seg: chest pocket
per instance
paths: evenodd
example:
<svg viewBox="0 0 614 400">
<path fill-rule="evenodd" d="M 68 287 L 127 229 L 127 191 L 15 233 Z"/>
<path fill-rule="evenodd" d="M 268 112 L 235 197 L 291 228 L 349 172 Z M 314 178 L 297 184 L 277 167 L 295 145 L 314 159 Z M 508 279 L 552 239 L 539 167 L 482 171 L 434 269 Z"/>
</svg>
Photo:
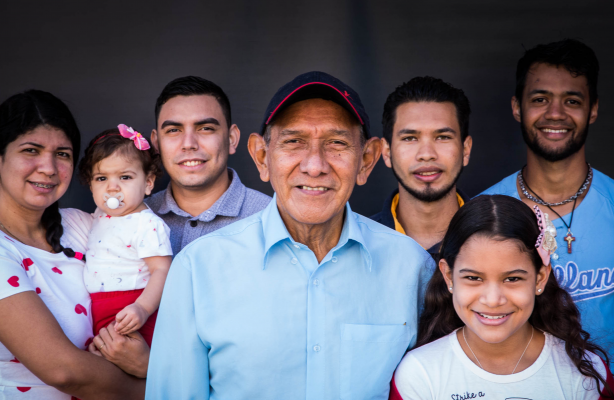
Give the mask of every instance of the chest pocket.
<svg viewBox="0 0 614 400">
<path fill-rule="evenodd" d="M 344 324 L 341 333 L 340 360 L 340 399 L 347 399 L 388 399 L 389 387 L 393 372 L 405 353 L 410 343 L 410 333 L 407 325 L 378 325 Z"/>
</svg>

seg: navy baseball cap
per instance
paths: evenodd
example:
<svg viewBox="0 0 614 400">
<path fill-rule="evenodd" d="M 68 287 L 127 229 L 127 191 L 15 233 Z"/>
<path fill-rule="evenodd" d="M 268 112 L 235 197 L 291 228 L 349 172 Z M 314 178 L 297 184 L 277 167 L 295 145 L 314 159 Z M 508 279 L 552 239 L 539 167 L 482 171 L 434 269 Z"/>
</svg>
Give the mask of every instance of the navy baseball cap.
<svg viewBox="0 0 614 400">
<path fill-rule="evenodd" d="M 315 98 L 319 98 L 332 101 L 340 105 L 357 118 L 358 122 L 362 125 L 366 138 L 370 138 L 370 128 L 368 116 L 358 94 L 350 87 L 338 79 L 326 73 L 318 71 L 313 71 L 299 75 L 290 82 L 282 86 L 275 94 L 271 100 L 266 110 L 260 133 L 263 135 L 267 127 L 280 112 L 291 104 L 304 100 Z"/>
</svg>

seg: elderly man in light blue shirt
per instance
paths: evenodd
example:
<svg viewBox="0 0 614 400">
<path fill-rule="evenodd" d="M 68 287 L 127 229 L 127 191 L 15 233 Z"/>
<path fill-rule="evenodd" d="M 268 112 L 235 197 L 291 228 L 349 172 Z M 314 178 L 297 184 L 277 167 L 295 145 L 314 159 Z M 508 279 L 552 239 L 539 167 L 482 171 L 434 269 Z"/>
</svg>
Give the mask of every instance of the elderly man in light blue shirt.
<svg viewBox="0 0 614 400">
<path fill-rule="evenodd" d="M 310 72 L 299 76 L 279 90 L 269 104 L 261 132 L 250 137 L 248 147 L 263 180 L 270 181 L 276 193 L 272 202 L 262 211 L 192 242 L 175 258 L 166 283 L 154 336 L 147 383 L 146 399 L 387 399 L 393 371 L 405 353 L 416 341 L 418 314 L 422 294 L 434 268 L 433 258 L 413 240 L 351 211 L 348 200 L 355 184 L 364 185 L 380 155 L 379 140 L 369 137 L 369 121 L 357 93 L 338 79 L 320 72 Z"/>
</svg>

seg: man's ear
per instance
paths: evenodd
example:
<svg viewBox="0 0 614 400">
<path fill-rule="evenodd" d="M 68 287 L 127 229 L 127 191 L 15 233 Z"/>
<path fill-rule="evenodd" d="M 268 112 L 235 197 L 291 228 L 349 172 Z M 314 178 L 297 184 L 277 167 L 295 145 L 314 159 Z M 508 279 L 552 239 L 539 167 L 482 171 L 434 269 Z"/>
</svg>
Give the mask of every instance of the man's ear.
<svg viewBox="0 0 614 400">
<path fill-rule="evenodd" d="M 380 139 L 381 143 L 381 147 L 382 157 L 385 164 L 388 168 L 392 168 L 391 157 L 391 147 L 387 140 L 384 138 Z"/>
<path fill-rule="evenodd" d="M 589 119 L 589 124 L 591 124 L 595 122 L 597 118 L 598 114 L 599 102 L 598 98 L 593 105 L 591 107 Z"/>
<path fill-rule="evenodd" d="M 240 131 L 237 125 L 233 124 L 229 129 L 229 154 L 235 154 L 237 148 L 240 140 Z"/>
<path fill-rule="evenodd" d="M 261 180 L 265 182 L 268 182 L 270 178 L 270 174 L 267 157 L 268 147 L 264 139 L 260 134 L 256 133 L 252 133 L 248 140 L 248 150 L 259 171 Z"/>
<path fill-rule="evenodd" d="M 160 152 L 158 141 L 158 137 L 157 130 L 155 129 L 153 129 L 150 136 L 150 140 L 151 144 L 154 148 L 157 153 L 161 153 Z"/>
<path fill-rule="evenodd" d="M 469 164 L 472 146 L 472 136 L 468 135 L 465 139 L 463 145 L 463 166 L 467 166 Z"/>
<path fill-rule="evenodd" d="M 512 113 L 517 122 L 521 122 L 521 106 L 520 101 L 515 97 L 517 96 L 513 96 L 511 100 Z"/>
<path fill-rule="evenodd" d="M 372 171 L 380 157 L 381 153 L 381 143 L 379 138 L 375 137 L 368 140 L 364 145 L 362 149 L 362 154 L 361 165 L 356 181 L 357 185 L 364 185 L 367 181 L 368 177 Z"/>
</svg>

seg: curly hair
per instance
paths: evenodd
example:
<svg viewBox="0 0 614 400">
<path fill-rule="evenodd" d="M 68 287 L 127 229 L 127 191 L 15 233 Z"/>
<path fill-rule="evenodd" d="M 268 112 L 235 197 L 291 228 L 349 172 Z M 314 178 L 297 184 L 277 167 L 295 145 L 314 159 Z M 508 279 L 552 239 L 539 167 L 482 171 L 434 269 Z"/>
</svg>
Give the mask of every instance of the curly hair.
<svg viewBox="0 0 614 400">
<path fill-rule="evenodd" d="M 96 165 L 101 161 L 117 152 L 132 159 L 135 158 L 140 161 L 146 176 L 152 174 L 158 179 L 162 174 L 162 166 L 159 154 L 151 147 L 147 150 L 140 150 L 134 145 L 133 141 L 123 137 L 119 132 L 118 127 L 104 131 L 93 138 L 86 149 L 84 156 L 79 163 L 79 178 L 82 184 L 89 186 L 93 178 L 93 172 Z"/>
<path fill-rule="evenodd" d="M 536 270 L 542 268 L 542 261 L 535 247 L 536 240 L 540 232 L 536 217 L 532 210 L 521 201 L 508 196 L 498 195 L 482 195 L 470 201 L 458 211 L 452 219 L 441 246 L 439 258 L 444 259 L 452 271 L 457 257 L 464 243 L 474 235 L 480 235 L 497 240 L 514 240 L 520 244 L 520 248 L 529 255 Z M 601 347 L 591 342 L 589 333 L 582 329 L 579 311 L 572 298 L 565 289 L 559 286 L 554 274 L 550 274 L 543 292 L 540 296 L 536 296 L 534 308 L 528 322 L 535 328 L 564 340 L 567 355 L 582 374 L 596 381 L 600 395 L 607 398 L 614 398 L 614 390 L 595 369 L 586 352 L 596 353 L 609 364 L 608 356 Z M 464 325 L 454 309 L 453 299 L 442 274 L 436 271 L 428 284 L 424 305 L 424 310 L 419 320 L 417 347 L 427 344 L 451 333 Z M 599 386 L 600 382 L 604 387 L 603 394 Z"/>
<path fill-rule="evenodd" d="M 599 63 L 595 53 L 590 47 L 580 41 L 573 39 L 565 39 L 561 41 L 538 45 L 526 51 L 522 58 L 517 62 L 515 96 L 521 102 L 525 86 L 528 73 L 533 66 L 541 63 L 565 68 L 573 77 L 582 76 L 586 77 L 589 89 L 589 99 L 591 107 L 597 101 L 598 97 L 597 84 L 598 86 Z"/>
</svg>

